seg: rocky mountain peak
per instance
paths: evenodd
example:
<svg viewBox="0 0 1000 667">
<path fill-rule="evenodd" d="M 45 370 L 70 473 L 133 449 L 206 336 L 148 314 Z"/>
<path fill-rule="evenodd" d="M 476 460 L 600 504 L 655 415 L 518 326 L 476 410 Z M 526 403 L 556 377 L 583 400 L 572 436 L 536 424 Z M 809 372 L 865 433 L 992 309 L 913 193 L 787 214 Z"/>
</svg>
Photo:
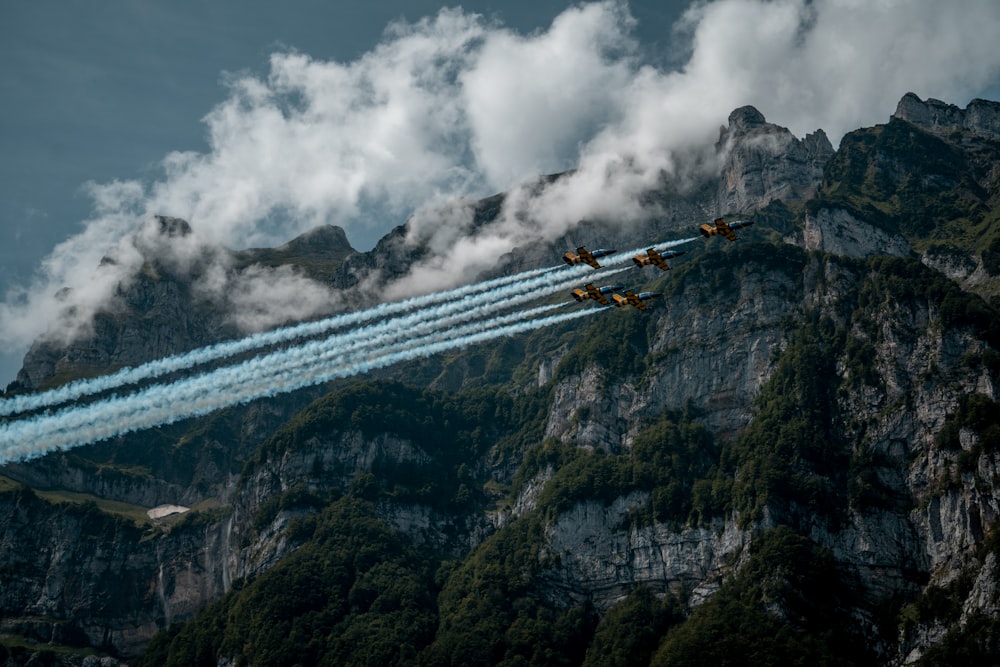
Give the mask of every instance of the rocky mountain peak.
<svg viewBox="0 0 1000 667">
<path fill-rule="evenodd" d="M 308 231 L 293 239 L 279 248 L 280 251 L 287 251 L 299 254 L 327 253 L 334 256 L 341 256 L 355 252 L 349 242 L 344 229 L 338 226 L 330 225 L 322 225 Z"/>
<path fill-rule="evenodd" d="M 943 135 L 956 131 L 964 130 L 989 139 L 1000 139 L 1000 103 L 981 99 L 973 99 L 964 110 L 955 105 L 931 98 L 922 101 L 916 94 L 909 92 L 902 97 L 892 117 L 909 122 L 932 134 Z"/>
<path fill-rule="evenodd" d="M 764 115 L 753 106 L 748 105 L 736 109 L 728 116 L 729 129 L 733 132 L 746 131 L 752 128 L 767 124 Z"/>
<path fill-rule="evenodd" d="M 717 149 L 724 157 L 717 207 L 720 214 L 741 212 L 763 206 L 775 199 L 802 199 L 811 195 L 820 183 L 824 166 L 834 153 L 833 146 L 822 129 L 810 134 L 803 140 L 798 139 L 786 128 L 768 122 L 762 113 L 753 106 L 744 106 L 733 110 L 728 119 L 728 127 L 721 127 Z"/>
<path fill-rule="evenodd" d="M 192 233 L 192 229 L 190 225 L 186 220 L 175 217 L 160 215 L 155 215 L 153 224 L 156 225 L 156 230 L 159 235 L 169 238 L 187 237 Z"/>
</svg>

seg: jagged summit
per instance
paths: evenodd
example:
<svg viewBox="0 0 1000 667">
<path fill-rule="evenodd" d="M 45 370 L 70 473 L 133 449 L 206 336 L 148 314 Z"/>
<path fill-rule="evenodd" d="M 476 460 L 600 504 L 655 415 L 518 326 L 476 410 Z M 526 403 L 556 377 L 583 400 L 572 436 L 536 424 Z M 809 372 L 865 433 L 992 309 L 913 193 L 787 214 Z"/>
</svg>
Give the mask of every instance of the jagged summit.
<svg viewBox="0 0 1000 667">
<path fill-rule="evenodd" d="M 159 215 L 155 215 L 153 224 L 157 225 L 157 231 L 160 235 L 168 238 L 187 237 L 192 233 L 192 229 L 189 223 L 185 219 L 169 216 Z"/>
<path fill-rule="evenodd" d="M 822 176 L 824 166 L 834 153 L 833 146 L 821 128 L 801 139 L 797 138 L 787 128 L 768 122 L 762 113 L 750 105 L 735 109 L 728 117 L 728 126 L 721 127 L 716 149 L 725 155 L 718 197 L 719 211 L 743 211 L 762 206 L 775 199 L 805 199 L 813 193 Z"/>
<path fill-rule="evenodd" d="M 955 105 L 931 98 L 922 101 L 915 93 L 908 92 L 901 99 L 892 117 L 908 122 L 934 134 L 942 135 L 961 130 L 965 130 L 982 137 L 995 140 L 1000 139 L 1000 103 L 982 99 L 973 99 L 964 110 Z"/>
<path fill-rule="evenodd" d="M 745 130 L 766 124 L 766 120 L 763 114 L 753 106 L 748 105 L 736 109 L 729 115 L 728 120 L 730 131 L 734 131 Z"/>
<path fill-rule="evenodd" d="M 307 231 L 278 248 L 278 250 L 294 252 L 310 251 L 315 252 L 347 253 L 354 252 L 354 248 L 350 244 L 344 229 L 334 225 L 323 225 Z"/>
<path fill-rule="evenodd" d="M 999 143 L 989 139 L 997 104 L 976 100 L 965 109 L 908 94 L 890 123 L 846 134 L 835 153 L 822 129 L 799 138 L 749 105 L 733 111 L 697 185 L 649 192 L 660 212 L 639 230 L 616 220 L 594 220 L 517 256 L 521 269 L 551 265 L 571 233 L 611 244 L 689 237 L 698 220 L 737 213 L 758 223 L 740 243 L 692 241 L 684 259 L 667 274 L 630 269 L 629 284 L 664 294 L 649 313 L 595 312 L 593 321 L 384 369 L 368 378 L 290 393 L 28 462 L 3 474 L 45 494 L 0 479 L 0 566 L 11 575 L 0 586 L 0 614 L 8 634 L 134 655 L 171 621 L 189 621 L 162 634 L 139 664 L 185 664 L 196 651 L 215 665 L 274 654 L 273 664 L 344 664 L 375 647 L 402 664 L 526 663 L 522 649 L 587 665 L 619 637 L 623 664 L 723 662 L 703 649 L 743 638 L 745 627 L 762 627 L 759 655 L 808 664 L 953 664 L 952 654 L 980 650 L 968 664 L 996 664 L 1000 649 L 1000 462 L 1000 333 L 996 306 L 962 289 L 948 269 L 968 257 L 1000 276 Z M 275 305 L 305 301 L 304 275 L 363 308 L 431 251 L 398 226 L 367 252 L 354 252 L 341 228 L 323 225 L 274 248 L 220 252 L 210 274 L 226 287 L 214 301 L 180 272 L 145 270 L 119 291 L 118 308 L 97 314 L 92 338 L 68 348 L 38 347 L 26 358 L 24 387 L 50 386 L 225 339 L 226 311 L 246 313 L 258 288 L 288 279 Z M 198 248 L 186 222 L 157 216 L 142 231 L 154 250 Z M 184 505 L 193 511 L 138 527 L 114 514 L 105 500 L 129 503 L 139 518 L 158 505 Z M 501 194 L 474 204 L 475 219 L 489 225 L 504 203 Z M 376 336 L 384 321 L 336 331 Z M 101 501 L 71 507 L 65 490 Z M 655 657 L 635 660 L 640 640 Z"/>
</svg>

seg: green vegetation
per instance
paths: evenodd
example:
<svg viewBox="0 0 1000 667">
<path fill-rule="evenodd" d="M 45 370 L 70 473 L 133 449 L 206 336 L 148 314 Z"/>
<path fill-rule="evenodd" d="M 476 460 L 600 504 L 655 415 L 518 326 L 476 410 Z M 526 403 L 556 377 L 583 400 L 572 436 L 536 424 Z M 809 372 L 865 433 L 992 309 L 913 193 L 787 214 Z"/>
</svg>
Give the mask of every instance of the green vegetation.
<svg viewBox="0 0 1000 667">
<path fill-rule="evenodd" d="M 579 502 L 598 500 L 608 503 L 633 491 L 644 491 L 650 494 L 650 501 L 634 518 L 642 523 L 667 522 L 677 525 L 719 514 L 701 505 L 695 516 L 694 487 L 713 471 L 719 457 L 719 449 L 693 409 L 689 408 L 683 411 L 666 411 L 658 421 L 637 435 L 629 451 L 619 454 L 585 450 L 571 444 L 548 439 L 527 452 L 512 485 L 512 494 L 519 493 L 531 479 L 547 468 L 554 471 L 538 499 L 538 509 L 552 520 Z"/>
<path fill-rule="evenodd" d="M 962 665 L 962 667 L 995 667 L 1000 650 L 1000 617 L 979 612 L 970 615 L 963 626 L 950 630 L 940 643 L 930 647 L 925 651 L 916 664 L 921 667 L 934 667 L 946 665 Z"/>
<path fill-rule="evenodd" d="M 652 319 L 647 314 L 628 307 L 624 312 L 616 312 L 614 317 L 602 318 L 581 330 L 581 339 L 560 362 L 555 375 L 560 379 L 578 375 L 592 364 L 605 371 L 608 377 L 617 378 L 640 374 L 644 369 L 651 331 L 655 327 Z"/>
<path fill-rule="evenodd" d="M 22 486 L 21 484 L 7 477 L 0 475 L 0 493 L 11 491 L 18 488 Z"/>
<path fill-rule="evenodd" d="M 968 615 L 963 625 L 958 625 L 963 610 L 963 606 L 974 586 L 974 574 L 967 569 L 945 586 L 928 586 L 913 604 L 904 607 L 901 614 L 900 630 L 904 633 L 912 633 L 918 623 L 940 622 L 948 624 L 949 630 L 941 642 L 929 648 L 916 664 L 928 667 L 940 665 L 967 665 L 971 667 L 991 667 L 997 664 L 997 657 L 1000 653 L 1000 618 L 979 611 Z M 991 576 L 995 579 L 1000 572 L 996 558 L 1000 553 L 1000 529 L 994 528 L 987 535 L 976 551 L 976 557 L 981 567 L 989 567 L 987 556 L 993 555 Z"/>
<path fill-rule="evenodd" d="M 751 546 L 751 559 L 707 601 L 695 609 L 684 623 L 668 631 L 651 664 L 655 666 L 681 667 L 688 665 L 774 666 L 795 665 L 874 665 L 874 658 L 865 647 L 863 639 L 851 631 L 852 622 L 847 611 L 851 602 L 845 580 L 830 556 L 805 537 L 782 526 L 759 536 Z"/>
<path fill-rule="evenodd" d="M 950 414 L 936 437 L 936 445 L 946 449 L 961 451 L 959 459 L 959 468 L 961 472 L 975 472 L 982 455 L 1000 452 L 1000 403 L 982 394 L 976 393 L 960 397 L 956 412 Z M 970 449 L 962 451 L 960 440 L 961 429 L 969 429 L 977 438 Z"/>
<path fill-rule="evenodd" d="M 844 136 L 839 149 L 826 167 L 821 189 L 806 206 L 812 214 L 822 208 L 842 208 L 856 217 L 893 233 L 901 233 L 917 251 L 940 255 L 953 254 L 958 260 L 981 255 L 987 272 L 992 276 L 1000 275 L 1000 207 L 995 206 L 996 178 L 990 171 L 1000 157 L 996 142 L 981 143 L 971 148 L 963 143 L 960 135 L 946 140 L 915 128 L 905 121 L 892 119 L 888 124 L 855 131 Z M 995 294 L 996 285 L 983 287 L 983 294 Z"/>
<path fill-rule="evenodd" d="M 317 515 L 311 540 L 260 577 L 238 584 L 231 592 L 202 611 L 193 621 L 172 626 L 169 632 L 159 634 L 138 665 L 193 666 L 217 664 L 219 657 L 234 658 L 239 665 L 412 665 L 418 652 L 430 642 L 436 623 L 433 577 L 426 560 L 377 517 L 369 503 L 343 496 Z"/>
<path fill-rule="evenodd" d="M 509 666 L 576 665 L 581 663 L 593 629 L 596 615 L 584 605 L 567 603 L 558 605 L 543 599 L 539 594 L 536 576 L 548 566 L 542 550 L 544 543 L 543 524 L 534 516 L 517 522 L 490 537 L 451 571 L 438 598 L 440 621 L 434 641 L 421 658 L 420 664 L 430 666 L 459 665 L 502 665 Z"/>
<path fill-rule="evenodd" d="M 582 667 L 631 667 L 635 665 L 649 665 L 662 638 L 671 627 L 684 620 L 684 606 L 670 594 L 659 599 L 649 588 L 642 587 L 608 610 L 598 625 L 586 654 Z"/>
<path fill-rule="evenodd" d="M 486 502 L 482 489 L 485 480 L 478 470 L 481 459 L 493 448 L 499 458 L 519 456 L 523 449 L 540 438 L 549 392 L 540 390 L 513 396 L 495 388 L 474 389 L 459 393 L 419 389 L 395 382 L 363 382 L 331 393 L 302 411 L 263 446 L 250 464 L 251 470 L 263 464 L 268 458 L 314 448 L 317 441 L 333 441 L 345 433 L 358 432 L 369 439 L 389 434 L 409 443 L 424 455 L 421 460 L 400 462 L 389 458 L 376 458 L 371 468 L 354 480 L 353 492 L 372 500 L 382 496 L 458 511 L 467 511 Z M 327 479 L 354 474 L 353 462 L 345 462 L 336 469 L 321 470 L 316 473 Z M 273 516 L 278 510 L 270 506 L 267 511 Z"/>
<path fill-rule="evenodd" d="M 806 318 L 781 355 L 773 374 L 755 401 L 755 417 L 734 444 L 723 452 L 722 469 L 727 477 L 733 478 L 732 503 L 746 521 L 759 518 L 765 505 L 800 511 L 812 516 L 818 514 L 831 518 L 838 516 L 846 509 L 845 472 L 848 467 L 850 449 L 838 427 L 840 417 L 836 401 L 835 364 L 844 343 L 844 336 L 830 320 L 813 315 Z"/>
<path fill-rule="evenodd" d="M 104 499 L 89 494 L 60 490 L 35 490 L 35 494 L 42 499 L 52 503 L 70 503 L 80 505 L 91 504 L 102 512 L 129 520 L 136 526 L 141 527 L 149 525 L 151 521 L 146 514 L 146 508 L 132 504 Z"/>
<path fill-rule="evenodd" d="M 961 150 L 937 137 L 915 129 L 904 121 L 893 119 L 886 125 L 854 131 L 845 135 L 837 152 L 826 167 L 822 186 L 815 200 L 809 204 L 811 209 L 834 206 L 846 209 L 857 217 L 914 240 L 947 238 L 947 232 L 958 228 L 957 222 L 966 226 L 979 224 L 987 211 L 981 201 L 983 194 L 975 179 L 972 167 Z"/>
</svg>

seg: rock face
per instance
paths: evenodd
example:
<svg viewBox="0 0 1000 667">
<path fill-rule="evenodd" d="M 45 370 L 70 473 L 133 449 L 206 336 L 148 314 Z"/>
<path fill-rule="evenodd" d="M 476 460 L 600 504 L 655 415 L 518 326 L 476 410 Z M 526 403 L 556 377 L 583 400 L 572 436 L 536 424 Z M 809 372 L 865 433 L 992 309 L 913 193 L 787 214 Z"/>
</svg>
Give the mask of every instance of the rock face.
<svg viewBox="0 0 1000 667">
<path fill-rule="evenodd" d="M 51 505 L 27 490 L 0 494 L 0 534 L 3 538 L 4 585 L 0 589 L 0 604 L 5 611 L 1 626 L 4 633 L 15 633 L 43 643 L 83 647 L 90 646 L 132 655 L 143 648 L 151 635 L 177 618 L 188 617 L 206 601 L 224 592 L 224 579 L 216 555 L 227 551 L 226 537 L 216 527 L 188 526 L 163 535 L 145 537 L 133 523 L 106 515 L 91 506 Z M 18 617 L 8 613 L 20 609 Z"/>
<path fill-rule="evenodd" d="M 800 243 L 808 250 L 816 250 L 849 257 L 867 257 L 876 255 L 909 256 L 912 252 L 909 244 L 902 236 L 894 235 L 856 218 L 848 212 L 841 209 L 824 209 L 819 210 L 815 215 L 806 215 Z M 791 242 L 798 242 L 794 237 Z"/>
<path fill-rule="evenodd" d="M 979 99 L 972 100 L 964 110 L 954 105 L 931 98 L 924 101 L 912 93 L 907 93 L 900 101 L 893 116 L 911 123 L 929 132 L 940 135 L 947 135 L 958 130 L 966 130 L 980 137 L 992 140 L 1000 139 L 1000 109 L 995 102 Z"/>
<path fill-rule="evenodd" d="M 240 336 L 242 332 L 233 322 L 225 291 L 216 293 L 201 286 L 204 280 L 220 280 L 217 276 L 206 277 L 206 273 L 218 271 L 236 281 L 241 274 L 255 267 L 296 267 L 307 278 L 327 283 L 344 261 L 357 254 L 349 244 L 342 228 L 331 226 L 317 228 L 276 249 L 252 249 L 235 253 L 217 248 L 202 248 L 193 262 L 162 260 L 156 253 L 173 244 L 188 242 L 193 233 L 189 223 L 179 218 L 156 216 L 147 228 L 140 230 L 134 244 L 146 259 L 135 275 L 123 276 L 111 305 L 95 315 L 91 333 L 68 344 L 45 339 L 38 340 L 28 351 L 16 381 L 21 389 L 38 389 L 73 378 L 83 377 L 145 362 Z M 106 257 L 105 263 L 115 263 L 114 258 Z"/>
<path fill-rule="evenodd" d="M 762 207 L 774 199 L 792 200 L 805 198 L 811 194 L 821 179 L 824 165 L 833 154 L 833 147 L 823 131 L 819 130 L 800 140 L 785 128 L 767 122 L 762 114 L 753 107 L 748 106 L 732 111 L 727 128 L 722 128 L 717 146 L 726 156 L 722 171 L 722 178 L 718 192 L 718 212 L 741 212 Z"/>
<path fill-rule="evenodd" d="M 707 601 L 740 566 L 761 533 L 788 524 L 828 552 L 848 577 L 858 603 L 848 611 L 884 665 L 914 662 L 948 637 L 1000 612 L 997 554 L 988 547 L 1000 524 L 1000 456 L 992 433 L 956 421 L 973 397 L 988 408 L 1000 399 L 993 329 L 976 317 L 982 302 L 960 292 L 940 274 L 970 276 L 983 265 L 944 253 L 923 253 L 923 265 L 913 259 L 913 245 L 926 240 L 832 196 L 822 171 L 835 153 L 822 130 L 799 140 L 748 106 L 734 111 L 718 142 L 722 167 L 718 179 L 667 208 L 672 213 L 648 233 L 664 237 L 690 225 L 693 212 L 766 210 L 782 243 L 747 240 L 692 252 L 669 273 L 653 277 L 665 294 L 656 307 L 642 316 L 615 346 L 640 362 L 617 367 L 591 352 L 574 354 L 573 332 L 520 349 L 508 386 L 546 396 L 531 437 L 592 452 L 627 457 L 644 429 L 666 411 L 690 410 L 724 447 L 733 447 L 779 396 L 794 391 L 795 374 L 779 375 L 782 360 L 811 321 L 819 332 L 811 347 L 826 363 L 824 401 L 803 401 L 788 423 L 821 408 L 829 414 L 826 449 L 840 448 L 835 468 L 820 470 L 797 454 L 788 465 L 830 503 L 772 494 L 756 512 L 738 505 L 697 520 L 633 520 L 654 494 L 633 488 L 610 498 L 578 498 L 546 516 L 536 590 L 554 605 L 587 604 L 602 614 L 639 586 L 683 597 L 691 609 Z M 286 402 L 261 401 L 227 414 L 131 441 L 133 448 L 109 444 L 87 452 L 87 466 L 68 453 L 6 469 L 4 474 L 35 487 L 70 489 L 150 508 L 166 503 L 194 509 L 143 529 L 92 507 L 54 502 L 0 479 L 0 630 L 44 641 L 135 654 L 168 622 L 189 617 L 243 578 L 262 575 L 303 543 L 293 526 L 333 494 L 365 493 L 375 475 L 433 469 L 447 456 L 401 428 L 373 430 L 363 407 L 325 423 L 303 407 L 317 394 L 302 393 Z M 134 363 L 216 341 L 227 324 L 197 303 L 184 278 L 152 263 L 122 291 L 122 311 L 98 316 L 95 338 L 64 348 L 39 343 L 24 362 L 23 386 L 38 387 L 67 376 Z M 538 511 L 557 466 L 545 465 L 511 499 L 504 495 L 523 461 L 484 426 L 468 438 L 498 439 L 448 483 L 479 486 L 450 500 L 408 496 L 400 490 L 374 495 L 379 515 L 414 542 L 460 561 L 486 539 Z M 312 279 L 340 288 L 358 288 L 374 275 L 393 280 L 428 249 L 406 243 L 404 226 L 391 231 L 371 253 L 355 253 L 339 228 L 324 227 L 279 247 L 232 254 L 232 267 L 301 265 Z M 975 100 L 966 110 L 906 95 L 894 116 L 939 139 L 958 129 L 989 141 L 996 140 L 1000 105 Z M 455 387 L 475 387 L 483 365 L 469 356 L 436 375 Z M 961 609 L 947 620 L 922 611 L 921 601 L 948 593 Z M 756 474 L 735 449 L 724 466 L 731 485 Z M 164 241 L 188 238 L 191 228 L 178 219 L 156 218 Z M 164 460 L 128 459 L 127 451 L 161 452 Z M 480 205 L 482 219 L 496 213 L 498 198 Z M 983 202 L 1000 194 L 983 178 Z M 902 607 L 902 624 L 879 617 Z M 199 470 L 184 478 L 170 462 Z M 633 232 L 608 231 L 615 244 Z M 207 511 L 196 506 L 210 499 L 220 508 Z M 773 231 L 760 222 L 753 233 Z"/>
</svg>

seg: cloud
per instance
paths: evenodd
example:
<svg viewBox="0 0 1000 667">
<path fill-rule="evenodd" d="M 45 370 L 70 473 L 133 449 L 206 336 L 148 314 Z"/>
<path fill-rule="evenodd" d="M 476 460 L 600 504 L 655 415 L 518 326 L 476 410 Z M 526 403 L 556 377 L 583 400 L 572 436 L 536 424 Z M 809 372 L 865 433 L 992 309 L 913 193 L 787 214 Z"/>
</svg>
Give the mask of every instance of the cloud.
<svg viewBox="0 0 1000 667">
<path fill-rule="evenodd" d="M 538 165 L 546 164 L 534 143 L 541 139 L 546 149 L 570 144 L 569 136 L 551 128 L 562 118 L 579 119 L 582 108 L 591 112 L 574 127 L 577 144 L 572 173 L 541 189 L 534 181 L 512 188 L 499 219 L 452 247 L 446 257 L 429 257 L 403 284 L 409 290 L 437 287 L 475 274 L 471 258 L 490 258 L 527 241 L 558 238 L 585 219 L 617 220 L 624 224 L 657 215 L 642 196 L 669 181 L 680 191 L 718 168 L 713 144 L 730 111 L 743 105 L 755 105 L 769 119 L 801 136 L 822 127 L 836 144 L 847 131 L 886 121 L 900 98 L 909 91 L 963 103 L 1000 79 L 1000 53 L 992 49 L 992 35 L 1000 34 L 1000 5 L 988 0 L 969 0 L 954 6 L 927 0 L 722 0 L 692 4 L 676 27 L 675 42 L 690 49 L 679 70 L 664 71 L 635 61 L 629 40 L 630 18 L 615 4 L 590 5 L 561 17 L 584 40 L 559 42 L 559 20 L 548 32 L 514 39 L 504 34 L 490 40 L 465 78 L 466 82 L 495 82 L 517 105 L 503 105 L 500 93 L 484 94 L 482 107 L 501 111 L 475 127 L 500 128 L 474 136 L 475 149 L 492 157 L 479 157 L 481 168 L 495 179 L 516 171 L 516 155 L 534 156 Z M 572 114 L 563 109 L 546 115 L 544 94 L 534 89 L 572 90 L 578 80 L 567 75 L 562 86 L 533 86 L 535 78 L 546 80 L 547 55 L 557 50 L 552 44 L 587 46 L 568 60 L 593 62 L 594 78 L 584 79 L 587 93 L 576 95 Z M 530 61 L 536 62 L 526 87 L 527 100 L 516 97 L 507 82 Z M 516 130 L 518 110 L 539 111 L 532 127 L 547 129 L 550 137 Z M 599 16 L 600 28 L 585 29 L 586 19 Z M 524 173 L 525 178 L 543 171 L 541 167 Z"/>
<path fill-rule="evenodd" d="M 620 91 L 624 90 L 635 73 L 634 53 L 638 47 L 630 32 L 634 22 L 622 4 L 604 3 L 572 7 L 556 18 L 548 31 L 524 37 L 501 29 L 490 32 L 460 78 L 461 92 L 470 127 L 470 141 L 476 164 L 492 187 L 505 190 L 522 182 L 526 176 L 574 167 L 580 144 L 620 114 Z"/>
<path fill-rule="evenodd" d="M 247 247 L 282 243 L 317 224 L 343 225 L 352 239 L 373 239 L 412 215 L 409 241 L 427 243 L 433 252 L 389 293 L 405 295 L 455 284 L 484 271 L 498 254 L 535 239 L 560 237 L 584 219 L 640 220 L 657 212 L 643 206 L 643 194 L 669 180 L 682 185 L 715 168 L 712 146 L 730 110 L 750 103 L 800 136 L 822 127 L 835 143 L 852 128 L 884 122 L 907 90 L 963 104 L 998 80 L 1000 53 L 992 47 L 1000 28 L 1000 5 L 991 0 L 942 3 L 935 0 L 721 0 L 693 3 L 674 30 L 677 69 L 660 69 L 639 60 L 632 16 L 623 2 L 608 0 L 569 7 L 548 28 L 524 35 L 462 9 L 447 9 L 415 22 L 390 24 L 379 43 L 352 62 L 324 61 L 289 51 L 272 54 L 266 74 L 228 74 L 228 96 L 204 117 L 209 150 L 168 154 L 157 181 L 126 180 L 88 186 L 95 212 L 79 233 L 53 249 L 31 284 L 9 292 L 0 306 L 0 339 L 9 346 L 23 346 L 48 329 L 67 337 L 85 331 L 88 320 L 141 265 L 149 248 L 128 239 L 156 213 L 189 219 L 199 246 Z M 212 279 L 239 295 L 238 306 L 256 314 L 248 328 L 315 313 L 324 289 L 295 275 L 246 274 L 244 287 L 223 266 L 200 273 L 210 292 Z M 471 201 L 501 191 L 511 193 L 494 223 L 473 232 Z M 298 313 L 285 308 L 289 287 L 309 296 Z M 572 174 L 539 188 L 537 176 L 573 168 Z M 178 261 L 195 249 L 169 244 Z M 109 249 L 117 261 L 93 272 Z M 54 296 L 66 284 L 75 287 L 68 299 Z"/>
</svg>

